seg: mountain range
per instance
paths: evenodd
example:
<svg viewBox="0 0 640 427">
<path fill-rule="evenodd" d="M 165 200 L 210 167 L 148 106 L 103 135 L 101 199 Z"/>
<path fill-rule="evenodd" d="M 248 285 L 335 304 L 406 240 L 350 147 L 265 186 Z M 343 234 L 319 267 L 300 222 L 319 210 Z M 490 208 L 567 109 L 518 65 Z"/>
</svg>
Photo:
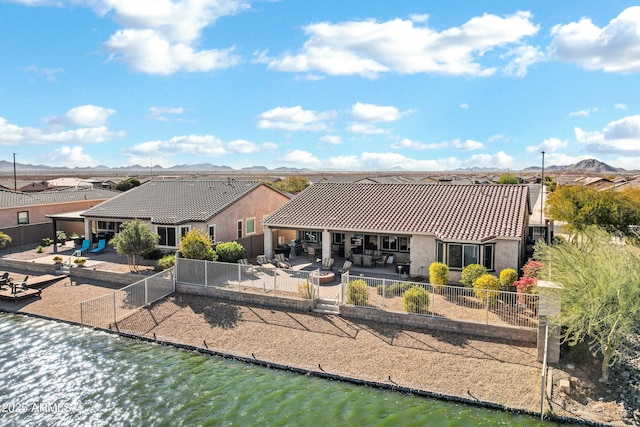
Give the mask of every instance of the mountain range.
<svg viewBox="0 0 640 427">
<path fill-rule="evenodd" d="M 79 168 L 57 167 L 16 163 L 15 168 L 20 174 L 29 173 L 83 174 L 97 175 L 110 173 L 117 174 L 134 174 L 147 173 L 154 174 L 179 173 L 250 172 L 303 173 L 318 172 L 313 170 L 281 167 L 273 169 L 269 169 L 263 166 L 255 166 L 237 169 L 224 165 L 213 165 L 208 163 L 176 165 L 168 168 L 157 165 L 150 167 L 138 165 L 115 167 L 100 166 Z M 555 165 L 545 167 L 546 171 L 557 173 L 594 173 L 598 174 L 609 173 L 622 173 L 631 172 L 624 169 L 613 167 L 595 159 L 587 159 L 574 164 L 561 166 Z M 14 170 L 14 164 L 0 159 L 0 174 L 12 174 Z M 504 171 L 504 169 L 486 168 L 474 168 L 456 169 L 461 172 L 497 172 Z M 536 173 L 541 170 L 541 166 L 530 166 L 521 171 L 527 173 Z"/>
</svg>

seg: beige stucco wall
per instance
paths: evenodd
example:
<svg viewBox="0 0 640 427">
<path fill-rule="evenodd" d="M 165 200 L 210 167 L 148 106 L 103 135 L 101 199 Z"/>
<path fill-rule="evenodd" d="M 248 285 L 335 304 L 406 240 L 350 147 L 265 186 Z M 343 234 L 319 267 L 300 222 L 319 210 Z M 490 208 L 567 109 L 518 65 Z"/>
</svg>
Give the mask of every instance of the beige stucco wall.
<svg viewBox="0 0 640 427">
<path fill-rule="evenodd" d="M 57 214 L 76 211 L 86 210 L 108 199 L 96 199 L 94 200 L 86 200 L 37 206 L 13 207 L 0 209 L 0 227 L 17 226 L 17 216 L 18 212 L 29 211 L 29 223 L 33 224 L 52 221 L 45 215 Z"/>
<path fill-rule="evenodd" d="M 429 265 L 436 260 L 436 240 L 434 236 L 411 236 L 410 273 L 413 276 L 428 276 Z"/>
</svg>

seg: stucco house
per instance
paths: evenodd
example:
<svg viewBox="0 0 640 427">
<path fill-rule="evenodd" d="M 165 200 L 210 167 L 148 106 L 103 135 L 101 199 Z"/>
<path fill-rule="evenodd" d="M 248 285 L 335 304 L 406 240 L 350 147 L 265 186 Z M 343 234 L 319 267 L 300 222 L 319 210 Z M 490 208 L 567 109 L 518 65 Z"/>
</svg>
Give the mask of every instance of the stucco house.
<svg viewBox="0 0 640 427">
<path fill-rule="evenodd" d="M 263 220 L 263 228 L 276 231 L 276 235 L 282 230 L 296 230 L 299 238 L 316 242 L 321 248 L 323 258 L 337 255 L 346 257 L 367 249 L 378 250 L 392 256 L 395 262 L 405 263 L 412 275 L 427 276 L 430 264 L 436 260 L 449 265 L 451 281 L 459 281 L 462 268 L 473 263 L 484 264 L 491 272 L 498 272 L 505 268 L 521 269 L 526 257 L 526 243 L 530 211 L 529 191 L 527 185 L 463 185 L 449 186 L 429 184 L 374 184 L 318 183 L 309 187 Z M 271 233 L 265 232 L 265 248 L 272 248 Z"/>
<path fill-rule="evenodd" d="M 121 223 L 137 219 L 149 225 L 152 230 L 160 235 L 159 248 L 167 250 L 176 250 L 180 240 L 189 230 L 198 229 L 210 235 L 214 242 L 236 240 L 263 233 L 261 220 L 288 201 L 287 196 L 259 181 L 239 180 L 230 179 L 212 180 L 185 179 L 183 180 L 153 180 L 125 192 L 82 213 L 85 220 L 85 235 L 109 238 L 118 231 Z"/>
<path fill-rule="evenodd" d="M 33 193 L 27 193 L 8 190 L 0 190 L 0 230 L 11 236 L 13 240 L 11 245 L 20 245 L 38 242 L 44 237 L 53 237 L 55 233 L 51 225 L 52 221 L 50 215 L 54 215 L 74 211 L 86 210 L 121 193 L 117 191 L 102 189 L 88 188 L 90 189 L 72 189 L 44 191 Z M 69 235 L 73 232 L 82 233 L 83 227 L 75 223 L 61 220 L 57 228 L 64 231 Z"/>
</svg>

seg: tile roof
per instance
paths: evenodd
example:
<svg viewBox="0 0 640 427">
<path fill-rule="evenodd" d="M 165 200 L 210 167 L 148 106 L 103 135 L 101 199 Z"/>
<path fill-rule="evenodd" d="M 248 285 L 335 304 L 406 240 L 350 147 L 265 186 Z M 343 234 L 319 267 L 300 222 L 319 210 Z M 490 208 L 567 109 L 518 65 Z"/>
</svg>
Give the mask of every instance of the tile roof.
<svg viewBox="0 0 640 427">
<path fill-rule="evenodd" d="M 521 238 L 530 210 L 527 185 L 462 185 L 450 186 L 427 184 L 364 184 L 318 183 L 312 185 L 263 220 L 264 224 L 275 228 L 324 229 L 378 233 L 431 234 L 446 240 L 473 241 L 484 241 L 496 237 Z"/>
<path fill-rule="evenodd" d="M 189 222 L 205 222 L 264 183 L 257 181 L 235 180 L 196 180 L 160 180 L 150 181 L 138 187 L 133 188 L 110 200 L 104 202 L 86 211 L 82 216 L 98 218 L 131 219 L 147 219 L 157 224 L 181 224 Z"/>
<path fill-rule="evenodd" d="M 10 190 L 0 190 L 0 208 L 10 208 L 34 206 L 73 202 L 87 200 L 101 200 L 108 199 L 121 194 L 121 192 L 106 189 L 84 188 L 82 189 L 69 189 L 45 191 L 30 193 L 17 192 Z"/>
</svg>

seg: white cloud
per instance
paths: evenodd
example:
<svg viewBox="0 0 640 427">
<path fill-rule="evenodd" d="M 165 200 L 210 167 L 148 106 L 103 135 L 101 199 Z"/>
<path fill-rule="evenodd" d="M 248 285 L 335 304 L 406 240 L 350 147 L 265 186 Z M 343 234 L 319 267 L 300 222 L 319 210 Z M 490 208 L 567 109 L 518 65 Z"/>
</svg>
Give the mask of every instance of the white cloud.
<svg viewBox="0 0 640 427">
<path fill-rule="evenodd" d="M 55 127 L 50 129 L 45 129 L 30 127 L 24 127 L 10 123 L 4 118 L 0 117 L 0 146 L 37 145 L 42 145 L 50 143 L 73 143 L 78 144 L 99 143 L 124 137 L 126 133 L 122 131 L 111 131 L 105 126 L 100 126 L 114 110 L 101 109 L 101 107 L 89 108 L 85 106 L 70 110 L 63 116 L 48 119 Z M 75 125 L 86 126 L 72 129 L 63 129 L 67 125 Z"/>
<path fill-rule="evenodd" d="M 257 117 L 258 121 L 257 126 L 260 129 L 276 129 L 290 131 L 321 131 L 327 128 L 327 121 L 335 118 L 335 112 L 331 111 L 323 112 L 316 112 L 312 110 L 303 110 L 301 106 L 293 107 L 277 107 L 262 113 Z"/>
<path fill-rule="evenodd" d="M 627 106 L 625 104 L 621 103 L 618 103 L 614 105 L 614 108 L 617 109 L 626 110 Z"/>
<path fill-rule="evenodd" d="M 526 74 L 530 66 L 545 59 L 543 54 L 538 47 L 519 45 L 509 51 L 505 56 L 507 58 L 511 57 L 513 58 L 504 68 L 504 73 L 510 76 L 524 77 Z"/>
<path fill-rule="evenodd" d="M 199 158 L 214 158 L 236 153 L 243 154 L 249 154 L 277 149 L 277 145 L 273 143 L 258 144 L 242 139 L 233 140 L 226 143 L 220 139 L 212 135 L 187 135 L 183 136 L 177 136 L 167 140 L 159 140 L 142 142 L 131 147 L 121 150 L 122 154 L 128 158 L 130 163 L 140 163 L 140 159 L 144 160 L 149 158 L 166 160 L 171 157 L 181 155 L 190 155 Z"/>
<path fill-rule="evenodd" d="M 341 144 L 342 140 L 341 136 L 337 135 L 326 135 L 319 139 L 323 142 L 325 142 L 331 144 Z"/>
<path fill-rule="evenodd" d="M 528 153 L 534 153 L 544 151 L 547 153 L 555 152 L 561 149 L 566 148 L 568 144 L 568 140 L 561 140 L 557 138 L 551 138 L 544 140 L 541 144 L 534 146 L 527 146 L 525 150 Z"/>
<path fill-rule="evenodd" d="M 57 124 L 74 126 L 95 127 L 103 126 L 111 115 L 115 114 L 115 110 L 93 105 L 83 105 L 81 106 L 73 107 L 64 115 L 47 119 L 48 122 Z"/>
<path fill-rule="evenodd" d="M 24 68 L 25 71 L 39 75 L 43 75 L 47 81 L 52 82 L 57 82 L 56 76 L 65 72 L 62 68 L 44 68 L 38 67 L 34 65 L 29 66 Z"/>
<path fill-rule="evenodd" d="M 165 116 L 170 115 L 180 115 L 184 113 L 184 108 L 180 107 L 158 107 L 154 106 L 149 108 L 150 114 L 152 119 L 154 120 L 166 122 L 170 120 Z"/>
<path fill-rule="evenodd" d="M 380 106 L 372 104 L 365 104 L 359 102 L 353 105 L 351 114 L 356 120 L 375 123 L 378 122 L 392 122 L 401 118 L 403 114 L 396 107 L 390 106 Z"/>
<path fill-rule="evenodd" d="M 287 164 L 292 165 L 298 165 L 299 167 L 310 168 L 318 168 L 323 167 L 323 163 L 320 159 L 316 157 L 310 152 L 303 150 L 294 150 L 287 153 L 279 159 L 281 161 Z"/>
<path fill-rule="evenodd" d="M 179 71 L 200 72 L 231 67 L 239 62 L 239 57 L 232 54 L 234 48 L 226 49 L 217 49 L 196 51 L 191 45 L 183 43 L 172 43 L 156 31 L 148 29 L 139 30 L 133 29 L 118 30 L 105 44 L 106 49 L 112 52 L 111 59 L 123 60 L 132 66 L 135 70 L 150 74 L 168 75 Z"/>
<path fill-rule="evenodd" d="M 585 144 L 585 150 L 594 153 L 608 153 L 621 155 L 633 155 L 636 153 L 640 154 L 640 115 L 632 115 L 612 122 L 605 126 L 602 131 L 585 131 L 580 128 L 573 128 L 578 142 Z"/>
<path fill-rule="evenodd" d="M 386 129 L 380 128 L 372 124 L 368 123 L 353 123 L 347 127 L 347 131 L 351 133 L 366 134 L 370 135 L 391 133 Z"/>
<path fill-rule="evenodd" d="M 72 168 L 75 167 L 91 167 L 96 166 L 100 163 L 89 155 L 84 153 L 82 146 L 64 146 L 51 153 L 47 153 L 45 161 L 47 165 L 54 166 L 64 166 Z"/>
<path fill-rule="evenodd" d="M 455 139 L 451 141 L 445 141 L 438 143 L 424 143 L 406 138 L 391 145 L 391 148 L 400 149 L 406 148 L 420 150 L 435 150 L 453 148 L 466 151 L 471 150 L 476 150 L 484 148 L 484 144 L 480 142 L 472 140 L 468 140 L 462 141 L 458 139 Z"/>
<path fill-rule="evenodd" d="M 549 48 L 551 56 L 555 59 L 567 62 L 573 62 L 586 69 L 620 73 L 634 73 L 640 71 L 640 7 L 634 6 L 624 10 L 605 27 L 599 28 L 589 18 L 583 18 L 579 21 L 563 25 L 555 25 L 551 31 L 553 38 Z"/>
<path fill-rule="evenodd" d="M 592 113 L 597 112 L 599 109 L 595 107 L 593 108 L 589 108 L 569 113 L 569 117 L 584 117 L 588 116 Z"/>
<path fill-rule="evenodd" d="M 404 74 L 427 73 L 482 76 L 493 75 L 496 71 L 496 65 L 484 65 L 479 61 L 488 57 L 487 52 L 498 50 L 507 50 L 509 56 L 515 57 L 514 65 L 505 64 L 511 72 L 521 75 L 529 64 L 540 58 L 532 53 L 536 49 L 524 46 L 522 39 L 537 34 L 538 26 L 531 23 L 532 15 L 527 12 L 518 12 L 512 15 L 501 17 L 489 14 L 473 18 L 459 27 L 454 27 L 440 31 L 433 30 L 426 25 L 424 16 L 414 16 L 411 20 L 395 19 L 383 22 L 372 20 L 343 22 L 335 24 L 325 22 L 310 24 L 304 28 L 308 38 L 298 54 L 286 53 L 277 58 L 270 58 L 263 52 L 256 56 L 259 62 L 266 62 L 272 69 L 295 72 L 318 72 L 331 75 L 358 75 L 373 78 L 382 73 L 393 72 Z"/>
<path fill-rule="evenodd" d="M 469 104 L 465 103 L 462 103 L 458 106 L 463 109 L 467 109 L 469 108 Z"/>
</svg>

